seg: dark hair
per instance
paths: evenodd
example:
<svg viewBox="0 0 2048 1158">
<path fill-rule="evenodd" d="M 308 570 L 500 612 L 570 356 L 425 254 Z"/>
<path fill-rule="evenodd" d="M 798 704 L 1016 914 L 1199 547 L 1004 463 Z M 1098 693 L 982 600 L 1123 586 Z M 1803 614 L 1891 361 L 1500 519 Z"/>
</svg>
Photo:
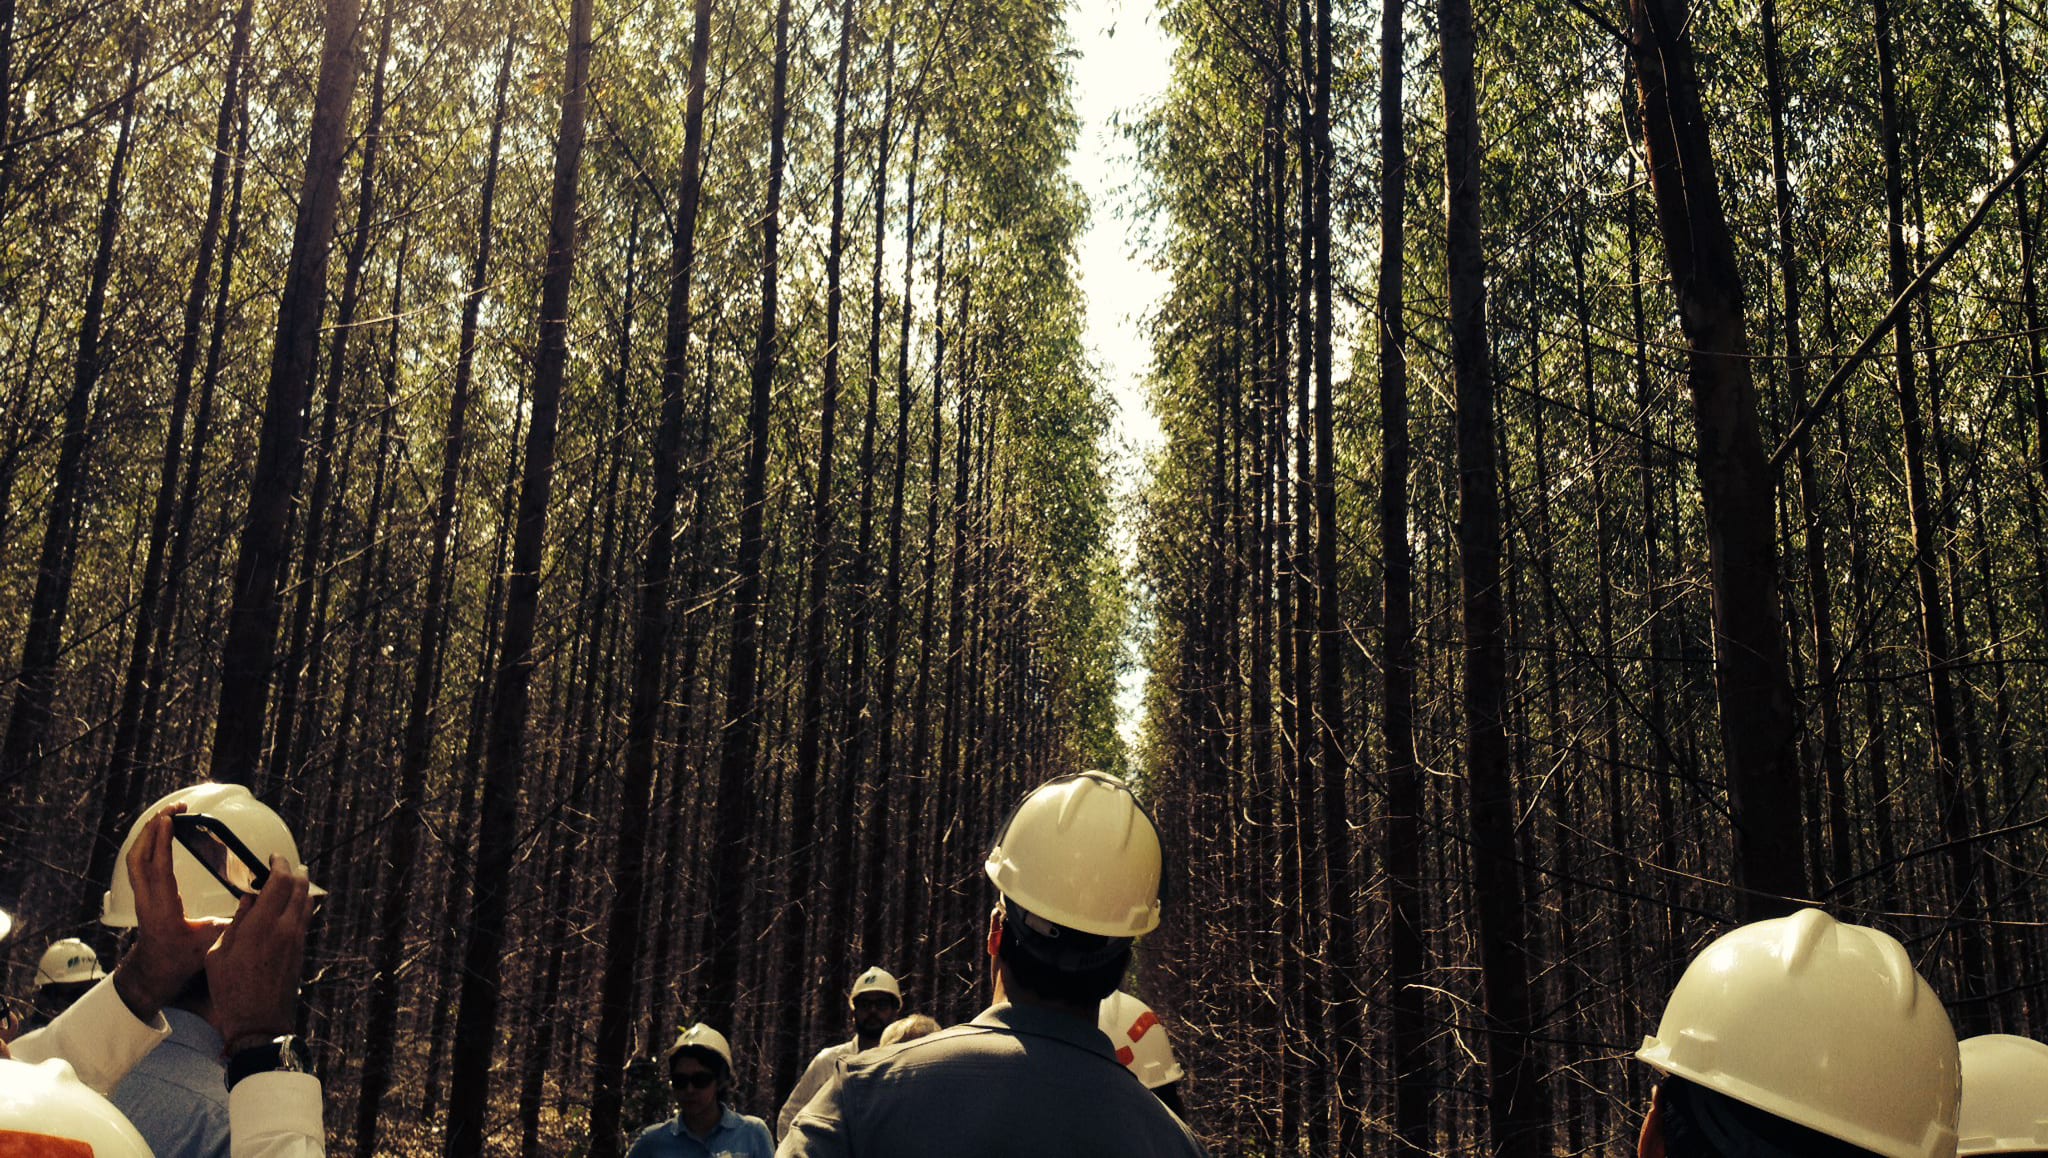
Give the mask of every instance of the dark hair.
<svg viewBox="0 0 2048 1158">
<path fill-rule="evenodd" d="M 1094 938 L 1109 958 L 1072 969 L 1064 969 L 1032 951 L 1031 946 L 1042 939 L 1019 920 L 1022 910 L 1012 905 L 1005 917 L 997 955 L 1010 969 L 1015 982 L 1040 997 L 1079 1004 L 1098 1003 L 1115 991 L 1127 972 L 1131 958 L 1131 940 L 1119 938 Z M 1095 935 L 1062 929 L 1065 938 L 1090 938 Z"/>
<path fill-rule="evenodd" d="M 1657 1087 L 1663 1138 L 1668 1158 L 1819 1158 L 1877 1158 L 1871 1151 L 1772 1114 L 1676 1076 L 1664 1078 Z"/>
</svg>

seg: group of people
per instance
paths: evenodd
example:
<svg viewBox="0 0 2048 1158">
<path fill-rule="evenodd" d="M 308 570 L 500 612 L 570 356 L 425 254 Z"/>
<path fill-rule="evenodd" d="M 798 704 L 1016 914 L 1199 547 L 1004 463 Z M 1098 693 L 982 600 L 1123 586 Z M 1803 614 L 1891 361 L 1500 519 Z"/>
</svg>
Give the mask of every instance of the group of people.
<svg viewBox="0 0 2048 1158">
<path fill-rule="evenodd" d="M 1158 926 L 1162 849 L 1156 827 L 1125 783 L 1111 776 L 1088 772 L 1051 779 L 1024 797 L 999 831 L 984 868 L 998 893 L 985 930 L 993 1003 L 968 1024 L 941 1030 L 929 1019 L 903 1018 L 901 985 L 889 971 L 873 966 L 857 976 L 848 996 L 855 1037 L 817 1053 L 778 1114 L 776 1145 L 764 1120 L 736 1113 L 724 1103 L 734 1060 L 724 1033 L 699 1023 L 683 1031 L 667 1057 L 678 1114 L 641 1132 L 627 1158 L 847 1156 L 1103 1154 L 1136 1158 L 1206 1153 L 1178 1112 L 1180 1072 L 1153 1011 L 1117 988 L 1129 971 L 1135 939 Z"/>
<path fill-rule="evenodd" d="M 1148 816 L 1120 780 L 1087 772 L 1052 780 L 1029 794 L 1006 821 L 985 866 L 998 895 L 986 929 L 994 1003 L 972 1022 L 891 1048 L 879 1030 L 901 1005 L 896 979 L 877 968 L 862 973 L 850 995 L 857 1036 L 818 1053 L 781 1110 L 777 1158 L 819 1155 L 1190 1155 L 1204 1152 L 1185 1122 L 1177 1087 L 1184 1076 L 1151 1009 L 1117 988 L 1128 969 L 1134 939 L 1158 925 L 1159 838 Z M 1713 942 L 1690 964 L 1637 1056 L 1659 1075 L 1637 1143 L 1640 1158 L 1939 1158 L 2048 1154 L 2048 1045 L 2008 1034 L 1957 1040 L 1946 1010 L 1896 939 L 1881 931 L 1806 910 L 1738 927 Z M 713 1100 L 643 1133 L 631 1158 L 723 1153 L 767 1155 L 771 1141 L 766 1122 L 725 1111 Z M 696 1025 L 681 1039 L 715 1037 L 719 1091 L 730 1081 L 731 1055 L 722 1036 Z"/>
<path fill-rule="evenodd" d="M 676 1115 L 641 1131 L 628 1158 L 1087 1155 L 1183 1158 L 1206 1153 L 1187 1123 L 1178 1087 L 1185 1076 L 1152 1009 L 1122 990 L 1136 939 L 1159 925 L 1162 852 L 1158 830 L 1126 784 L 1102 773 L 1056 776 L 1025 796 L 1001 827 L 984 866 L 996 892 L 985 930 L 992 1003 L 969 1023 L 942 1030 L 928 1016 L 904 1016 L 900 982 L 882 967 L 864 969 L 847 994 L 855 1036 L 818 1052 L 770 1127 L 730 1106 L 735 1054 L 725 1032 L 701 1023 L 683 1029 L 664 1058 Z M 111 975 L 81 941 L 53 945 L 39 968 L 38 1026 L 12 1040 L 13 1060 L 0 1060 L 0 1156 L 295 1156 L 324 1154 L 320 1089 L 293 1034 L 306 929 L 319 889 L 311 884 L 284 823 L 244 789 L 206 784 L 170 795 L 135 821 L 103 908 L 102 921 L 136 933 Z M 1943 1005 L 1892 936 L 1808 909 L 1727 932 L 1691 962 L 1637 1056 L 1659 1074 L 1637 1144 L 1641 1158 L 1973 1158 L 1980 1155 L 2048 1155 L 2048 1044 L 2000 1034 L 1958 1042 Z"/>
</svg>

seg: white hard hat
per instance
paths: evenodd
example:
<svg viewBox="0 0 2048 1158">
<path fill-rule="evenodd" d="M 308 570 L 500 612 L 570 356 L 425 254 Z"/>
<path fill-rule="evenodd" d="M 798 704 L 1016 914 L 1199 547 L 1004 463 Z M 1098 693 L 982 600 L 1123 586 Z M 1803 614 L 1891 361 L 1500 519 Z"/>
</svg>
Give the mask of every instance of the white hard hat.
<svg viewBox="0 0 2048 1158">
<path fill-rule="evenodd" d="M 2048 1151 L 2048 1044 L 2018 1036 L 1997 1034 L 1973 1037 L 1960 1042 L 1962 1082 L 1958 1153 L 1962 1156 Z"/>
<path fill-rule="evenodd" d="M 254 854 L 266 862 L 275 854 L 303 869 L 296 840 L 281 818 L 242 786 L 203 783 L 171 793 L 151 805 L 134 820 L 121 848 L 110 890 L 104 895 L 101 923 L 117 927 L 134 927 L 137 922 L 133 890 L 126 868 L 126 857 L 146 822 L 171 804 L 184 803 L 189 814 L 211 816 L 234 834 Z M 179 892 L 187 918 L 234 918 L 239 901 L 184 845 L 173 845 L 172 858 Z M 325 895 L 325 890 L 315 885 L 309 890 L 314 897 Z"/>
<path fill-rule="evenodd" d="M 727 1038 L 720 1032 L 700 1022 L 679 1031 L 679 1035 L 666 1054 L 670 1061 L 681 1051 L 688 1048 L 707 1049 L 721 1058 L 725 1064 L 728 1074 L 733 1071 L 733 1054 Z"/>
<path fill-rule="evenodd" d="M 1147 1089 L 1154 1089 L 1182 1080 L 1185 1074 L 1174 1055 L 1165 1028 L 1149 1005 L 1125 991 L 1117 990 L 1099 1004 L 1098 1027 L 1110 1040 L 1119 1061 L 1133 1072 Z"/>
<path fill-rule="evenodd" d="M 1003 827 L 984 867 L 1001 894 L 1035 915 L 1060 926 L 1104 937 L 1131 938 L 1152 931 L 1160 922 L 1159 890 L 1162 856 L 1158 830 L 1122 779 L 1092 771 L 1050 779 L 1024 797 Z"/>
<path fill-rule="evenodd" d="M 34 1154 L 48 1158 L 151 1158 L 151 1149 L 125 1116 L 109 1101 L 82 1083 L 68 1063 L 57 1058 L 36 1064 L 0 1058 L 0 1154 Z"/>
<path fill-rule="evenodd" d="M 902 998 L 898 980 L 889 972 L 877 966 L 871 966 L 858 976 L 849 994 L 848 1003 L 850 1009 L 858 997 L 870 993 L 883 993 L 895 999 L 900 1006 Z"/>
<path fill-rule="evenodd" d="M 82 940 L 68 937 L 51 944 L 40 958 L 34 983 L 37 988 L 57 984 L 67 984 L 96 981 L 106 976 L 96 952 Z"/>
<path fill-rule="evenodd" d="M 1955 1152 L 1960 1063 L 1953 1028 L 1937 996 L 1917 973 L 1899 941 L 1878 930 L 1836 921 L 1816 908 L 1739 927 L 1714 941 L 1688 967 L 1667 1003 L 1655 1036 L 1646 1038 L 1636 1057 L 1667 1073 L 1791 1122 L 1890 1158 L 1945 1158 Z"/>
</svg>

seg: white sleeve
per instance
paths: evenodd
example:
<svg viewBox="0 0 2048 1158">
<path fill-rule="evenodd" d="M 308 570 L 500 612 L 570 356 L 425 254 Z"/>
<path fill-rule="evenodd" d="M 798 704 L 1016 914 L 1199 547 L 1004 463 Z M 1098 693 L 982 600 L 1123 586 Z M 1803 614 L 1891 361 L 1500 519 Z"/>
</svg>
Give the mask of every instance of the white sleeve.
<svg viewBox="0 0 2048 1158">
<path fill-rule="evenodd" d="M 230 1158 L 319 1158 L 326 1154 L 321 1083 L 314 1075 L 304 1073 L 272 1072 L 252 1075 L 238 1082 L 228 1094 L 231 1128 Z"/>
<path fill-rule="evenodd" d="M 112 977 L 107 976 L 49 1024 L 8 1043 L 14 1058 L 33 1063 L 58 1057 L 70 1064 L 84 1084 L 106 1096 L 142 1058 L 170 1035 L 170 1026 L 160 1012 L 152 1025 L 137 1018 L 114 989 Z"/>
</svg>

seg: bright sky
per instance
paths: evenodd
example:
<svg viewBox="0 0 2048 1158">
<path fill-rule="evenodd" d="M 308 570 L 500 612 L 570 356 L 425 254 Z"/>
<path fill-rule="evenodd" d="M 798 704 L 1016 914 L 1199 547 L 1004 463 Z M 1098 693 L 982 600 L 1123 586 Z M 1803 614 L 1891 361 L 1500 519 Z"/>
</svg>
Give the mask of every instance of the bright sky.
<svg viewBox="0 0 2048 1158">
<path fill-rule="evenodd" d="M 1128 499 L 1142 481 L 1146 455 L 1161 442 L 1160 428 L 1145 399 L 1144 378 L 1151 354 L 1141 329 L 1144 316 L 1167 291 L 1167 278 L 1136 255 L 1138 242 L 1132 193 L 1137 167 L 1133 152 L 1114 123 L 1119 114 L 1126 121 L 1166 90 L 1171 51 L 1150 0 L 1070 0 L 1069 27 L 1079 56 L 1074 66 L 1077 108 L 1083 122 L 1072 171 L 1085 190 L 1092 208 L 1091 224 L 1080 245 L 1082 284 L 1089 300 L 1087 339 L 1119 408 L 1110 439 L 1119 477 L 1119 510 L 1128 511 Z M 1146 672 L 1136 667 L 1124 678 L 1119 697 L 1120 727 L 1127 742 L 1136 742 Z M 1134 562 L 1134 529 L 1123 521 L 1118 528 L 1119 548 L 1127 564 Z"/>
</svg>

